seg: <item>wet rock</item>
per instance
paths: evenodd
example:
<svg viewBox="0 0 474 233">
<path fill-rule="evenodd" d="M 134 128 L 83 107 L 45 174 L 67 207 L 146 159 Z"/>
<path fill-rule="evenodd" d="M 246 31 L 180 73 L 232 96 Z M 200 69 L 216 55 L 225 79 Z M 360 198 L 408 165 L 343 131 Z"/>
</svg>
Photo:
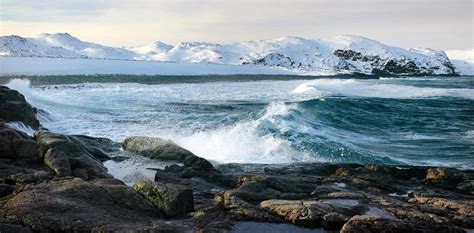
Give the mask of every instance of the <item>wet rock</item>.
<svg viewBox="0 0 474 233">
<path fill-rule="evenodd" d="M 77 168 L 72 171 L 72 175 L 76 177 L 81 178 L 84 180 L 88 180 L 89 178 L 86 170 L 81 168 Z"/>
<path fill-rule="evenodd" d="M 13 122 L 15 121 L 22 122 L 30 126 L 34 129 L 39 129 L 40 124 L 36 117 L 37 110 L 27 103 L 23 95 L 18 92 L 19 91 L 9 89 L 9 88 L 4 86 L 0 86 L 0 121 Z"/>
<path fill-rule="evenodd" d="M 23 185 L 40 182 L 44 181 L 51 180 L 53 177 L 52 173 L 48 171 L 38 170 L 26 169 L 22 171 L 26 173 L 20 173 L 8 176 L 7 181 L 8 183 L 18 185 Z"/>
<path fill-rule="evenodd" d="M 339 213 L 335 212 L 331 212 L 323 216 L 323 220 L 322 224 L 323 228 L 330 230 L 337 230 L 341 229 L 344 224 L 344 223 L 348 221 L 348 217 L 347 215 L 343 215 Z"/>
<path fill-rule="evenodd" d="M 213 165 L 206 160 L 195 155 L 189 151 L 177 145 L 172 141 L 159 138 L 137 136 L 133 137 L 126 138 L 122 145 L 124 149 L 141 155 L 147 157 L 154 159 L 167 160 L 171 160 L 181 162 L 187 167 L 193 167 L 200 170 L 213 169 Z"/>
<path fill-rule="evenodd" d="M 171 166 L 165 167 L 165 171 L 169 173 L 173 173 L 177 176 L 184 179 L 189 179 L 200 178 L 208 182 L 221 186 L 227 187 L 231 187 L 235 185 L 236 179 L 235 177 L 229 176 L 224 175 L 218 171 L 214 169 L 204 169 L 204 170 L 194 167 L 188 167 L 173 165 Z M 156 181 L 160 181 L 156 176 L 155 179 Z"/>
<path fill-rule="evenodd" d="M 459 183 L 463 181 L 463 175 L 456 171 L 452 169 L 444 168 L 432 168 L 427 170 L 425 181 L 433 185 L 437 186 L 441 186 L 445 188 L 455 188 Z"/>
<path fill-rule="evenodd" d="M 157 207 L 166 217 L 173 217 L 186 214 L 194 210 L 194 204 L 193 193 L 192 189 L 187 188 L 178 185 L 161 183 L 157 182 L 146 181 L 144 182 L 139 182 L 134 184 L 133 187 L 136 191 L 142 195 Z"/>
<path fill-rule="evenodd" d="M 248 221 L 271 222 L 283 222 L 280 218 L 274 216 L 265 211 L 258 206 L 249 203 L 239 198 L 240 197 L 233 196 L 231 192 L 227 191 L 219 193 L 215 196 L 215 200 L 218 205 L 224 208 L 226 212 L 226 216 L 233 220 L 240 221 Z"/>
<path fill-rule="evenodd" d="M 11 146 L 14 153 L 20 158 L 39 159 L 38 152 L 38 147 L 35 141 L 34 140 L 26 139 L 13 139 L 11 142 Z"/>
<path fill-rule="evenodd" d="M 366 215 L 356 215 L 351 218 L 347 223 L 345 223 L 340 232 L 343 233 L 361 232 L 362 233 L 395 233 L 418 232 L 464 232 L 463 230 L 454 226 L 432 223 L 428 225 L 424 224 L 421 222 L 407 222 L 399 220 L 393 219 L 387 219 Z"/>
<path fill-rule="evenodd" d="M 294 177 L 290 176 L 286 177 L 266 176 L 256 175 L 245 175 L 240 177 L 239 176 L 236 189 L 228 191 L 230 195 L 236 196 L 250 203 L 256 203 L 270 199 L 299 199 L 309 197 L 313 189 L 316 185 L 315 178 L 308 176 L 302 176 Z"/>
<path fill-rule="evenodd" d="M 28 228 L 20 225 L 5 223 L 0 223 L 0 232 L 4 232 L 9 233 L 7 232 L 24 233 L 28 233 L 33 232 Z"/>
<path fill-rule="evenodd" d="M 111 159 L 107 153 L 110 153 L 119 151 L 121 147 L 120 143 L 115 142 L 107 138 L 99 138 L 82 135 L 72 135 L 71 138 L 74 142 L 82 146 L 91 154 L 96 158 L 103 162 Z"/>
<path fill-rule="evenodd" d="M 474 199 L 462 200 L 449 200 L 445 198 L 427 197 L 416 197 L 409 199 L 408 203 L 412 203 L 427 204 L 432 205 L 443 208 L 443 209 L 447 209 L 458 212 L 459 214 L 464 215 L 468 217 L 474 217 Z"/>
<path fill-rule="evenodd" d="M 14 188 L 13 186 L 6 184 L 0 184 L 0 198 L 4 197 L 11 194 L 13 192 Z"/>
<path fill-rule="evenodd" d="M 63 152 L 59 150 L 54 148 L 51 148 L 45 153 L 44 158 L 44 164 L 48 167 L 54 171 L 55 175 L 60 176 L 71 176 L 72 174 L 71 168 L 67 155 Z"/>
<path fill-rule="evenodd" d="M 192 178 L 185 178 L 181 177 L 180 173 L 172 172 L 161 170 L 157 170 L 155 176 L 155 181 L 162 183 L 169 183 L 179 185 L 193 190 L 194 202 L 194 209 L 210 208 L 215 206 L 214 197 L 217 193 L 222 192 L 226 188 L 214 183 L 216 182 L 207 181 L 198 177 Z"/>
<path fill-rule="evenodd" d="M 0 158 L 7 158 L 16 159 L 20 157 L 21 156 L 17 153 L 20 148 L 14 145 L 12 145 L 12 142 L 18 140 L 26 140 L 27 136 L 24 135 L 20 132 L 13 129 L 8 128 L 3 125 L 0 124 Z"/>
<path fill-rule="evenodd" d="M 299 201 L 277 200 L 268 200 L 263 202 L 259 205 L 268 211 L 273 214 L 283 218 L 287 221 L 293 224 L 298 225 L 309 227 L 320 227 L 322 223 L 324 215 L 325 215 L 331 212 L 332 208 L 327 204 L 316 201 Z"/>
<path fill-rule="evenodd" d="M 181 178 L 186 179 L 194 178 L 198 177 L 210 182 L 221 185 L 230 186 L 234 181 L 224 176 L 219 171 L 214 168 L 210 162 L 193 154 L 185 149 L 180 147 L 171 141 L 158 138 L 146 137 L 128 137 L 123 143 L 123 148 L 134 153 L 136 153 L 149 158 L 163 160 L 181 162 L 185 166 L 174 165 L 166 166 L 164 170 L 169 173 Z M 159 181 L 159 173 L 154 180 Z"/>
<path fill-rule="evenodd" d="M 470 180 L 460 183 L 456 186 L 456 190 L 457 192 L 469 195 L 474 196 L 474 180 Z"/>
<path fill-rule="evenodd" d="M 95 229 L 127 229 L 133 226 L 147 226 L 154 220 L 159 219 L 160 215 L 154 206 L 131 188 L 126 186 L 122 182 L 112 179 L 101 179 L 89 182 L 77 178 L 73 179 L 61 179 L 24 186 L 18 193 L 6 201 L 0 211 L 0 216 L 7 219 L 11 222 L 19 222 L 37 232 L 89 232 Z"/>
<path fill-rule="evenodd" d="M 74 170 L 79 168 L 85 170 L 89 179 L 102 178 L 108 178 L 111 176 L 107 173 L 107 169 L 103 165 L 100 160 L 100 158 L 104 158 L 100 154 L 98 159 L 94 156 L 98 154 L 91 154 L 91 150 L 84 146 L 85 142 L 81 141 L 79 144 L 80 139 L 76 137 L 52 133 L 50 132 L 35 132 L 34 136 L 39 147 L 39 156 L 44 157 L 48 151 L 52 148 L 54 148 L 57 154 L 61 152 L 66 155 L 70 165 L 70 169 Z"/>
<path fill-rule="evenodd" d="M 261 207 L 293 224 L 308 227 L 318 227 L 325 226 L 329 228 L 336 228 L 341 227 L 344 220 L 357 213 L 356 205 L 352 206 L 340 205 L 335 203 L 313 200 L 268 200 L 260 203 Z"/>
</svg>

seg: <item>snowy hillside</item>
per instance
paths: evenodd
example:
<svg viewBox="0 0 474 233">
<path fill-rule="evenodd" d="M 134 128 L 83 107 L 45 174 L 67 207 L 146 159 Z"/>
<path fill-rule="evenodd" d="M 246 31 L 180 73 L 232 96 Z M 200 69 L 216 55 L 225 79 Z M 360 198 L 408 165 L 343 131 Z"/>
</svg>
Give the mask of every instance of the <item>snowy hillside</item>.
<svg viewBox="0 0 474 233">
<path fill-rule="evenodd" d="M 290 70 L 299 73 L 325 73 L 356 73 L 390 75 L 427 75 L 434 74 L 439 75 L 454 74 L 456 70 L 447 55 L 442 51 L 427 49 L 412 49 L 408 50 L 383 44 L 367 38 L 355 36 L 342 36 L 326 39 L 313 40 L 294 37 L 284 37 L 275 39 L 226 44 L 216 44 L 201 42 L 185 42 L 172 46 L 161 42 L 157 42 L 142 46 L 132 47 L 126 49 L 109 47 L 82 41 L 66 33 L 42 34 L 35 38 L 24 38 L 17 36 L 6 36 L 0 37 L 0 56 L 27 57 L 80 58 L 161 61 L 184 63 L 210 63 L 231 65 L 258 66 Z"/>
<path fill-rule="evenodd" d="M 134 59 L 136 55 L 135 53 L 124 49 L 109 47 L 93 43 L 84 42 L 66 33 L 62 33 L 50 34 L 44 33 L 35 38 L 25 38 L 17 36 L 6 36 L 0 37 L 0 56 L 7 56 L 32 57 L 72 58 L 84 58 L 107 59 L 120 59 L 127 60 Z"/>
<path fill-rule="evenodd" d="M 456 72 L 463 75 L 474 75 L 474 48 L 470 49 L 462 50 L 450 50 L 446 51 L 449 57 L 456 68 Z"/>
<path fill-rule="evenodd" d="M 141 56 L 137 56 L 137 58 L 142 58 L 138 60 L 149 60 L 153 56 L 161 53 L 165 53 L 174 47 L 165 43 L 158 41 L 146 45 L 133 47 L 129 47 L 128 50 L 132 51 Z"/>
</svg>

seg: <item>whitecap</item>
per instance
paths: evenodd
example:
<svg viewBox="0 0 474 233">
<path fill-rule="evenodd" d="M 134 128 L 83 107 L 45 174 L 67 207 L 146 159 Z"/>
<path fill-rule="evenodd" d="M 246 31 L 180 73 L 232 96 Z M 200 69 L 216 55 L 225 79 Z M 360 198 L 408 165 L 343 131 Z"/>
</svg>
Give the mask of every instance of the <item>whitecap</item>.
<svg viewBox="0 0 474 233">
<path fill-rule="evenodd" d="M 326 95 L 336 95 L 362 97 L 390 98 L 399 99 L 422 98 L 441 97 L 457 97 L 469 99 L 474 99 L 474 90 L 467 88 L 444 88 L 420 87 L 409 85 L 387 83 L 383 81 L 367 80 L 361 80 L 349 79 L 345 80 L 341 79 L 317 79 L 303 83 L 296 87 L 292 92 L 297 93 L 301 93 L 312 94 L 319 98 L 323 92 Z"/>
</svg>

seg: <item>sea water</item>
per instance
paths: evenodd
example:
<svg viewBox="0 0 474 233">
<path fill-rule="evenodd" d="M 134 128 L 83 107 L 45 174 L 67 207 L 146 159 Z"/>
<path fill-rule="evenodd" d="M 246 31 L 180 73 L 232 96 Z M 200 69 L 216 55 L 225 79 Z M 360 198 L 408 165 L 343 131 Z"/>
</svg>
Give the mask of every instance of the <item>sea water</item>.
<svg viewBox="0 0 474 233">
<path fill-rule="evenodd" d="M 108 138 L 120 142 L 129 136 L 139 135 L 160 137 L 170 139 L 199 156 L 221 163 L 282 163 L 305 162 L 368 163 L 447 166 L 465 169 L 474 169 L 474 77 L 412 77 L 364 79 L 352 78 L 281 77 L 277 76 L 198 76 L 194 77 L 178 76 L 136 76 L 105 75 L 101 76 L 5 77 L 1 79 L 6 85 L 21 92 L 32 105 L 42 110 L 39 115 L 42 125 L 50 131 L 68 134 L 81 134 Z"/>
</svg>

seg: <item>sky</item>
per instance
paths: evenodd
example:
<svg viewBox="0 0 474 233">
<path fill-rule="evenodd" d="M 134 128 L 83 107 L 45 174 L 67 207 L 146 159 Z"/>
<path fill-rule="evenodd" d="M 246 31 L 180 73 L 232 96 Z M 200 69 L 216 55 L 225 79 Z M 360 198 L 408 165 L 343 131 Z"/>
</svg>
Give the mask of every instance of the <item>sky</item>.
<svg viewBox="0 0 474 233">
<path fill-rule="evenodd" d="M 171 44 L 187 41 L 203 41 L 217 43 L 225 43 L 274 38 L 285 36 L 295 36 L 312 39 L 325 38 L 340 35 L 358 35 L 367 37 L 389 44 L 406 48 L 419 47 L 427 47 L 437 49 L 465 49 L 474 47 L 474 0 L 285 0 L 142 0 L 22 0 L 0 0 L 0 35 L 16 35 L 31 37 L 41 33 L 67 32 L 85 41 L 91 41 L 112 46 L 135 46 L 157 41 L 161 41 Z"/>
</svg>

